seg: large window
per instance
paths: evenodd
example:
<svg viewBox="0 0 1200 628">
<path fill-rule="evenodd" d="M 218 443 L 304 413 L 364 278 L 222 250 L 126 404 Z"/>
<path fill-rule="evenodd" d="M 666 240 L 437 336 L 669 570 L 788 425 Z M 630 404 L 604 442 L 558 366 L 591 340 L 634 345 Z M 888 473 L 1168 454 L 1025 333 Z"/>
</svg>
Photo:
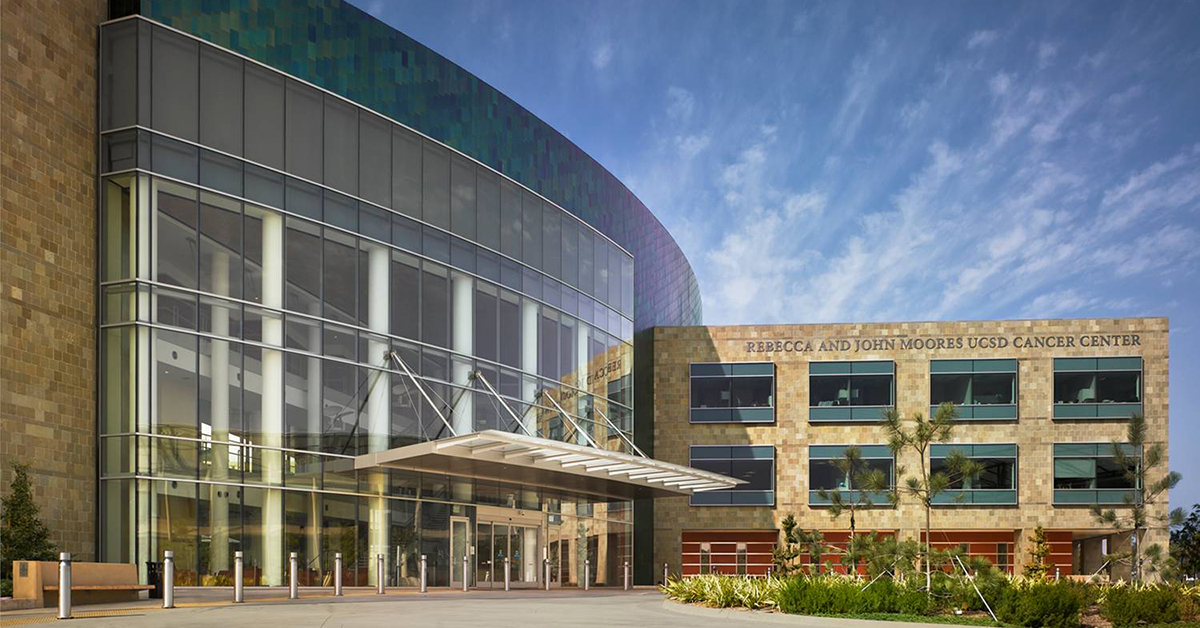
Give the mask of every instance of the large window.
<svg viewBox="0 0 1200 628">
<path fill-rule="evenodd" d="M 811 422 L 830 421 L 880 421 L 884 410 L 894 406 L 894 361 L 844 361 L 840 362 L 810 362 L 810 408 L 809 413 Z"/>
<path fill-rule="evenodd" d="M 955 404 L 959 411 L 959 419 L 973 419 L 992 420 L 1017 418 L 1017 361 L 1013 359 L 981 359 L 977 360 L 933 360 L 930 365 L 931 383 L 930 416 L 940 404 L 948 402 Z"/>
<path fill-rule="evenodd" d="M 1054 504 L 1122 504 L 1127 495 L 1131 495 L 1137 484 L 1128 476 L 1130 470 L 1119 464 L 1115 457 L 1112 444 L 1072 444 L 1054 444 Z M 1131 445 L 1123 444 L 1122 449 L 1125 456 L 1140 458 L 1140 452 Z"/>
<path fill-rule="evenodd" d="M 1121 358 L 1055 358 L 1054 363 L 1054 419 L 1101 418 L 1116 418 L 1123 419 L 1142 411 L 1142 359 L 1138 357 Z"/>
<path fill-rule="evenodd" d="M 830 503 L 828 496 L 823 497 L 819 491 L 840 491 L 848 500 L 857 498 L 859 492 L 867 487 L 857 486 L 859 479 L 843 472 L 837 465 L 837 461 L 843 457 L 846 445 L 814 445 L 809 447 L 809 505 L 826 505 Z M 895 467 L 893 451 L 886 445 L 859 445 L 860 454 L 865 466 L 864 473 L 883 472 L 889 486 L 894 483 L 894 471 Z M 873 504 L 886 505 L 888 501 L 886 495 L 879 493 L 869 493 L 869 497 Z"/>
<path fill-rule="evenodd" d="M 728 422 L 767 423 L 774 421 L 774 363 L 737 363 L 727 364 L 697 363 L 690 365 L 691 386 L 690 421 L 697 423 Z"/>
<path fill-rule="evenodd" d="M 981 464 L 983 471 L 977 478 L 956 481 L 951 483 L 949 490 L 935 497 L 935 503 L 948 504 L 1016 504 L 1017 446 L 1012 444 L 936 444 L 931 446 L 931 474 L 946 470 L 946 458 L 956 451 Z"/>
<path fill-rule="evenodd" d="M 774 506 L 774 467 L 775 459 L 773 446 L 690 446 L 690 466 L 701 470 L 708 471 L 745 481 L 729 490 L 697 492 L 691 496 L 691 505 L 747 505 Z"/>
</svg>

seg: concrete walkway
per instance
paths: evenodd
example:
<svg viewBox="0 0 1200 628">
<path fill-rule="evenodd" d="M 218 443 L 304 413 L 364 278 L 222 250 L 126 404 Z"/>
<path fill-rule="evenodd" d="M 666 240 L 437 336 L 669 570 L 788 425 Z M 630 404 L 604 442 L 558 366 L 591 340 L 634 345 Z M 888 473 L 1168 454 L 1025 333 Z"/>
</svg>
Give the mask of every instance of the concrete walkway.
<svg viewBox="0 0 1200 628">
<path fill-rule="evenodd" d="M 247 589 L 245 604 L 230 604 L 230 589 L 177 589 L 177 609 L 164 610 L 157 599 L 119 605 L 93 605 L 76 607 L 71 626 L 166 626 L 184 628 L 195 626 L 252 626 L 262 628 L 416 626 L 422 628 L 477 626 L 481 628 L 526 628 L 545 626 L 597 627 L 714 628 L 738 625 L 786 624 L 800 628 L 913 628 L 938 625 L 790 616 L 773 613 L 711 609 L 668 602 L 655 588 L 641 588 L 630 591 L 595 589 L 587 592 L 571 589 L 549 591 L 532 590 L 460 592 L 441 589 L 423 595 L 414 590 L 398 589 L 380 597 L 369 589 L 348 589 L 344 598 L 333 598 L 328 589 L 302 590 L 300 600 L 286 600 L 286 589 Z M 6 612 L 0 620 L 0 627 L 56 622 L 56 608 L 33 611 Z"/>
</svg>

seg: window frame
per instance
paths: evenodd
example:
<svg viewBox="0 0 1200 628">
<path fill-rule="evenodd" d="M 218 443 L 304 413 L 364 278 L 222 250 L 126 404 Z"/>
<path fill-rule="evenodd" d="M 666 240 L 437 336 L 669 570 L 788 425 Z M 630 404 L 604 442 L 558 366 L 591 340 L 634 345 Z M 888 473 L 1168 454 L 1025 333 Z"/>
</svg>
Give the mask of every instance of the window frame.
<svg viewBox="0 0 1200 628">
<path fill-rule="evenodd" d="M 1136 496 L 1138 488 L 1098 488 L 1094 486 L 1089 488 L 1059 488 L 1055 486 L 1057 479 L 1057 462 L 1061 459 L 1085 459 L 1094 461 L 1102 459 L 1112 459 L 1112 443 L 1079 443 L 1071 442 L 1065 443 L 1057 442 L 1052 445 L 1051 458 L 1051 474 L 1052 506 L 1125 505 L 1125 496 Z M 1127 450 L 1127 455 L 1135 457 L 1140 462 L 1145 452 L 1135 451 L 1127 442 L 1120 445 Z M 1094 453 L 1070 452 L 1068 448 L 1081 449 L 1091 447 Z M 1106 448 L 1110 452 L 1107 456 L 1103 452 Z M 1095 476 L 1093 471 L 1093 482 Z"/>
<path fill-rule="evenodd" d="M 1013 374 L 1013 402 L 1008 404 L 954 404 L 959 411 L 959 420 L 972 421 L 1018 421 L 1020 414 L 1020 360 L 1015 357 L 1001 357 L 997 358 L 930 359 L 929 386 L 930 416 L 933 416 L 941 402 L 935 402 L 933 396 L 933 380 L 936 375 L 972 375 L 976 375 Z M 949 370 L 934 372 L 934 363 L 962 363 L 970 362 L 969 368 L 962 370 Z M 1012 370 L 976 370 L 980 365 L 987 366 L 1006 361 L 1012 361 Z"/>
<path fill-rule="evenodd" d="M 812 464 L 814 460 L 835 460 L 841 457 L 845 447 L 855 446 L 861 448 L 863 460 L 889 460 L 891 464 L 891 477 L 893 486 L 895 485 L 897 468 L 895 454 L 887 444 L 809 444 L 806 452 L 807 456 L 806 482 L 809 488 L 808 493 L 808 503 L 810 507 L 826 507 L 830 505 L 830 501 L 821 498 L 818 489 L 812 487 Z M 894 507 L 888 499 L 884 492 L 869 492 L 872 503 L 870 507 Z M 844 499 L 857 499 L 863 489 L 850 488 L 846 489 L 833 489 L 842 494 Z M 817 450 L 821 455 L 813 455 L 816 448 L 828 449 L 827 453 Z M 851 481 L 847 476 L 846 481 L 848 487 Z M 832 455 L 834 448 L 838 450 L 836 455 Z"/>
<path fill-rule="evenodd" d="M 745 362 L 691 362 L 688 367 L 688 404 L 689 424 L 772 424 L 776 423 L 777 391 L 777 367 L 773 361 L 747 361 Z M 724 379 L 730 382 L 730 406 L 726 408 L 697 408 L 692 406 L 694 379 Z M 734 379 L 771 377 L 770 405 L 766 406 L 733 406 L 732 385 Z M 726 369 L 729 373 L 715 374 L 694 374 L 696 366 L 705 367 L 720 367 Z M 751 372 L 738 373 L 739 370 L 753 371 L 752 367 L 760 367 L 770 365 L 770 374 Z M 720 418 L 723 413 L 727 418 Z"/>
<path fill-rule="evenodd" d="M 892 360 L 811 360 L 808 364 L 809 368 L 807 393 L 808 423 L 877 423 L 883 421 L 883 410 L 896 407 L 896 362 Z M 890 388 L 890 405 L 858 405 L 848 404 L 844 406 L 812 406 L 813 377 L 839 377 L 852 378 L 856 375 L 869 376 L 889 375 L 891 379 Z M 837 365 L 846 364 L 846 373 L 813 373 L 813 365 Z M 855 373 L 855 365 L 871 365 L 874 364 L 890 364 L 890 371 L 883 372 L 864 369 L 861 373 Z M 860 412 L 854 410 L 859 408 Z"/>
<path fill-rule="evenodd" d="M 689 506 L 698 507 L 759 507 L 774 508 L 776 503 L 777 481 L 777 466 L 776 447 L 772 445 L 736 444 L 714 444 L 696 445 L 692 444 L 688 449 L 690 467 L 696 460 L 722 460 L 726 461 L 749 460 L 765 460 L 766 458 L 754 457 L 752 450 L 769 450 L 771 466 L 771 488 L 767 490 L 734 489 L 697 492 L 692 494 L 689 498 Z M 728 458 L 696 458 L 694 453 L 698 448 L 705 449 L 725 448 L 730 450 Z M 734 495 L 738 493 L 744 493 L 765 494 L 770 500 L 763 503 L 734 503 Z M 716 502 L 702 503 L 697 503 L 696 499 L 698 495 L 703 496 L 711 495 L 728 496 L 730 501 L 723 503 Z M 738 456 L 734 453 L 739 450 L 745 450 L 746 455 Z"/>
<path fill-rule="evenodd" d="M 1020 477 L 1019 464 L 1020 452 L 1018 443 L 941 443 L 931 445 L 928 470 L 932 475 L 934 459 L 944 460 L 947 454 L 956 449 L 963 450 L 969 459 L 1011 459 L 1013 463 L 1012 470 L 1012 489 L 965 488 L 957 489 L 950 488 L 936 496 L 933 502 L 933 506 L 968 506 L 977 505 L 989 507 L 1000 506 L 1014 506 L 1019 504 L 1019 481 Z M 990 455 L 975 452 L 975 447 L 1012 447 L 1011 457 L 1003 455 Z M 943 455 L 935 455 L 935 450 L 944 449 Z M 960 495 L 964 496 L 962 502 L 955 499 Z"/>
<path fill-rule="evenodd" d="M 1051 416 L 1053 420 L 1086 420 L 1090 419 L 1111 420 L 1128 420 L 1132 414 L 1143 412 L 1145 405 L 1145 357 L 1139 356 L 1056 357 L 1052 358 L 1052 375 Z M 1090 373 L 1098 377 L 1106 373 L 1129 373 L 1138 372 L 1138 402 L 1102 402 L 1098 401 L 1061 403 L 1057 401 L 1057 377 L 1059 373 Z M 1122 360 L 1137 360 L 1139 364 L 1138 368 L 1121 368 L 1117 366 L 1101 367 L 1101 363 L 1106 362 L 1112 364 Z M 1091 360 L 1097 362 L 1095 368 L 1060 368 L 1060 362 L 1065 366 L 1076 365 L 1085 360 Z"/>
</svg>

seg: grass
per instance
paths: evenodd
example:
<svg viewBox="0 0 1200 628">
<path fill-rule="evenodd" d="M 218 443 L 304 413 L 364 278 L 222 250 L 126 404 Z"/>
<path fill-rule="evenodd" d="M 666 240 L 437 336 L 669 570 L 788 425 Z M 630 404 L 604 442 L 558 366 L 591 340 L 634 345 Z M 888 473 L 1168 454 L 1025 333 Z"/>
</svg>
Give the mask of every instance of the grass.
<svg viewBox="0 0 1200 628">
<path fill-rule="evenodd" d="M 822 616 L 851 619 L 924 623 L 982 626 L 1009 626 L 1009 624 L 997 623 L 988 617 L 949 615 L 923 615 L 892 613 L 858 613 L 854 614 L 820 615 Z"/>
</svg>

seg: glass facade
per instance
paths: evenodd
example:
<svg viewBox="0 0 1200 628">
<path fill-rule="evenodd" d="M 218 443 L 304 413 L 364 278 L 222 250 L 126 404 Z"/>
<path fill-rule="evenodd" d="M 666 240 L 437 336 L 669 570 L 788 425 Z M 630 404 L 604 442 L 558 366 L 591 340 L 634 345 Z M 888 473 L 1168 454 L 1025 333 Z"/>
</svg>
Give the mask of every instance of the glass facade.
<svg viewBox="0 0 1200 628">
<path fill-rule="evenodd" d="M 857 486 L 855 478 L 841 470 L 835 462 L 844 457 L 845 445 L 810 445 L 808 449 L 809 465 L 809 504 L 814 506 L 829 505 L 828 491 L 837 491 L 842 493 L 847 502 L 854 501 L 865 487 Z M 858 445 L 864 473 L 882 472 L 890 487 L 895 484 L 895 465 L 894 454 L 888 445 Z M 885 493 L 871 493 L 867 496 L 873 505 L 888 505 L 889 501 Z M 827 492 L 825 497 L 819 492 L 823 490 Z"/>
<path fill-rule="evenodd" d="M 809 422 L 836 421 L 881 421 L 883 411 L 895 405 L 895 364 L 891 361 L 840 361 L 836 362 L 809 362 Z"/>
<path fill-rule="evenodd" d="M 490 168 L 367 110 L 226 51 L 139 18 L 102 26 L 101 335 L 101 560 L 147 563 L 174 549 L 180 584 L 229 585 L 233 551 L 245 551 L 247 584 L 283 585 L 288 551 L 300 554 L 301 584 L 328 584 L 335 551 L 344 554 L 347 585 L 374 585 L 373 555 L 386 555 L 388 584 L 416 584 L 418 555 L 427 554 L 431 586 L 455 584 L 451 560 L 476 542 L 498 548 L 493 521 L 509 509 L 541 513 L 506 544 L 531 559 L 553 548 L 553 583 L 581 584 L 583 558 L 592 558 L 594 584 L 616 583 L 632 545 L 632 506 L 528 486 L 390 470 L 355 470 L 355 455 L 491 428 L 625 451 L 632 436 L 633 258 L 594 227 Z M 522 564 L 520 577 L 538 582 L 542 572 Z"/>
<path fill-rule="evenodd" d="M 1054 445 L 1054 503 L 1058 505 L 1081 504 L 1124 504 L 1126 500 L 1135 498 L 1137 485 L 1131 474 L 1135 469 L 1128 468 L 1119 462 L 1115 456 L 1114 445 L 1110 443 L 1089 444 L 1059 443 Z M 1120 444 L 1128 462 L 1136 462 L 1141 456 L 1141 452 L 1130 444 Z"/>
<path fill-rule="evenodd" d="M 775 368 L 773 363 L 739 363 L 727 364 L 693 363 L 690 367 L 690 422 L 697 423 L 737 422 L 742 423 L 770 423 L 774 421 Z"/>
<path fill-rule="evenodd" d="M 1138 357 L 1123 358 L 1055 358 L 1054 363 L 1054 419 L 1104 418 L 1127 419 L 1133 414 L 1142 412 L 1142 359 Z"/>
<path fill-rule="evenodd" d="M 977 359 L 973 360 L 930 360 L 931 383 L 930 416 L 934 415 L 939 405 L 947 402 L 954 403 L 959 412 L 959 420 L 1015 420 L 1017 416 L 1017 359 Z"/>
<path fill-rule="evenodd" d="M 775 450 L 773 446 L 701 446 L 691 445 L 689 449 L 689 465 L 694 468 L 717 473 L 744 481 L 730 490 L 717 490 L 694 493 L 690 499 L 690 506 L 773 506 L 775 502 Z"/>
<path fill-rule="evenodd" d="M 982 471 L 978 477 L 954 480 L 948 490 L 934 497 L 934 503 L 946 504 L 1015 505 L 1017 501 L 1017 446 L 1013 444 L 933 444 L 930 451 L 930 473 L 945 472 L 947 468 L 946 459 L 954 451 L 982 465 Z"/>
</svg>

